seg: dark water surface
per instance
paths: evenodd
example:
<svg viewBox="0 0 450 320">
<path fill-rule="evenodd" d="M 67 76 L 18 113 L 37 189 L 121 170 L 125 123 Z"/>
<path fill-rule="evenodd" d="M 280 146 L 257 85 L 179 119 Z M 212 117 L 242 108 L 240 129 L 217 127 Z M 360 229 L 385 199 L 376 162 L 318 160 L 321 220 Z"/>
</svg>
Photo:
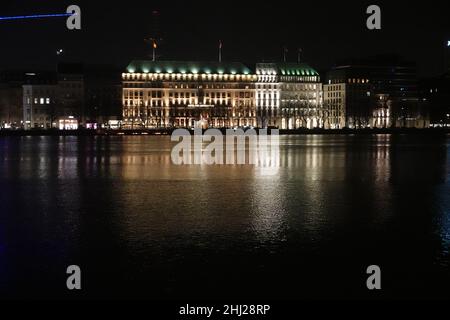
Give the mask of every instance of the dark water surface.
<svg viewBox="0 0 450 320">
<path fill-rule="evenodd" d="M 450 139 L 443 136 L 398 135 L 336 136 L 281 136 L 281 166 L 261 170 L 252 166 L 174 166 L 170 159 L 171 142 L 169 137 L 22 137 L 0 138 L 0 298 L 153 298 L 166 299 L 219 298 L 288 299 L 311 298 L 450 298 L 450 148 Z M 66 267 L 73 264 L 82 267 L 83 291 L 76 293 L 66 291 Z M 382 268 L 382 292 L 373 293 L 366 290 L 366 268 L 374 263 Z"/>
</svg>

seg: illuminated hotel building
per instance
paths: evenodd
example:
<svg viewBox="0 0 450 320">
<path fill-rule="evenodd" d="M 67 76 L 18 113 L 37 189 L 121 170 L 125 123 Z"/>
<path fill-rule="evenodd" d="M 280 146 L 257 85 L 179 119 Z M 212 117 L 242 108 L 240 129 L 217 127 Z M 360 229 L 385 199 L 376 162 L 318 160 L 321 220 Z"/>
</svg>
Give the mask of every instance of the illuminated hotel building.
<svg viewBox="0 0 450 320">
<path fill-rule="evenodd" d="M 327 128 L 327 115 L 322 106 L 322 86 L 318 72 L 305 63 L 261 63 L 256 65 L 256 72 L 258 79 L 256 87 L 257 123 L 259 127 L 277 127 L 282 129 L 315 128 Z"/>
<path fill-rule="evenodd" d="M 256 126 L 255 88 L 257 77 L 250 69 L 240 63 L 200 62 L 160 61 L 133 61 L 127 68 L 127 72 L 122 74 L 123 88 L 123 129 L 187 127 L 185 128 L 203 127 L 201 128 L 214 127 L 220 128 L 229 127 L 251 127 Z"/>
</svg>

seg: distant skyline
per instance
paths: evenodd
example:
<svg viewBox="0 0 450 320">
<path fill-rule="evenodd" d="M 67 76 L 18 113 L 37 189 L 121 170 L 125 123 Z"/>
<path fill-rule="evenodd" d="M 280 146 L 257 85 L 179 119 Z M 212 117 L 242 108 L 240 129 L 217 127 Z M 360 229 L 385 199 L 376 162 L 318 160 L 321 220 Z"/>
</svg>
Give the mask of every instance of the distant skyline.
<svg viewBox="0 0 450 320">
<path fill-rule="evenodd" d="M 302 59 L 321 71 L 328 70 L 337 60 L 370 56 L 377 54 L 397 54 L 417 63 L 421 77 L 444 73 L 450 61 L 450 48 L 445 46 L 450 39 L 450 20 L 444 2 L 427 5 L 401 1 L 393 3 L 378 2 L 382 9 L 382 31 L 370 31 L 365 28 L 367 6 L 374 3 L 368 1 L 324 2 L 297 2 L 280 5 L 253 1 L 175 2 L 130 0 L 125 2 L 95 1 L 53 1 L 5 0 L 0 5 L 0 16 L 34 14 L 63 13 L 69 4 L 78 4 L 82 10 L 82 31 L 68 31 L 65 26 L 65 18 L 59 18 L 28 21 L 0 21 L 0 36 L 2 40 L 0 68 L 52 68 L 57 60 L 56 49 L 63 48 L 68 59 L 88 63 L 108 63 L 123 67 L 134 59 L 151 58 L 151 44 L 143 40 L 152 36 L 152 11 L 157 10 L 161 13 L 159 28 L 164 40 L 158 48 L 159 60 L 217 60 L 219 40 L 223 42 L 223 61 L 240 61 L 248 64 L 263 61 L 282 61 L 284 45 L 290 49 L 287 55 L 289 61 L 296 61 L 298 48 L 302 48 Z"/>
</svg>

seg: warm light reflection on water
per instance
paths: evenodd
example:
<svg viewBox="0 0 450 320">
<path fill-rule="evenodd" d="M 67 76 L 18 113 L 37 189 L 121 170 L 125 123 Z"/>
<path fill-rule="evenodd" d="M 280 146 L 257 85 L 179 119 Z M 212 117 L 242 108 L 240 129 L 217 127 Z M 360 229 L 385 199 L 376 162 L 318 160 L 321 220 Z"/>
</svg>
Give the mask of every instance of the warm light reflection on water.
<svg viewBox="0 0 450 320">
<path fill-rule="evenodd" d="M 84 261 L 99 278 L 108 264 L 120 263 L 110 272 L 124 274 L 116 293 L 120 296 L 120 288 L 156 282 L 158 294 L 170 296 L 183 290 L 180 286 L 189 285 L 192 271 L 205 281 L 202 288 L 217 285 L 226 288 L 257 277 L 269 278 L 267 287 L 254 289 L 267 297 L 281 288 L 280 282 L 269 280 L 283 277 L 287 296 L 299 294 L 294 287 L 317 287 L 318 293 L 326 281 L 336 281 L 335 286 L 345 286 L 340 280 L 324 278 L 320 281 L 313 275 L 334 260 L 339 261 L 348 270 L 375 260 L 387 266 L 393 274 L 402 272 L 404 263 L 414 261 L 409 277 L 417 277 L 423 273 L 449 277 L 450 219 L 449 150 L 448 139 L 431 137 L 378 135 L 348 136 L 341 135 L 323 136 L 309 135 L 305 136 L 281 136 L 279 154 L 270 155 L 266 165 L 173 165 L 170 155 L 173 145 L 169 137 L 56 137 L 0 138 L 1 213 L 0 218 L 0 284 L 4 284 L 0 294 L 8 291 L 21 276 L 20 270 L 27 272 L 30 261 L 40 261 L 37 268 L 45 275 L 49 267 L 56 269 L 75 258 Z M 99 296 L 106 289 L 92 284 Z M 26 278 L 38 288 L 41 284 L 39 280 Z M 221 278 L 212 277 L 219 271 Z"/>
</svg>

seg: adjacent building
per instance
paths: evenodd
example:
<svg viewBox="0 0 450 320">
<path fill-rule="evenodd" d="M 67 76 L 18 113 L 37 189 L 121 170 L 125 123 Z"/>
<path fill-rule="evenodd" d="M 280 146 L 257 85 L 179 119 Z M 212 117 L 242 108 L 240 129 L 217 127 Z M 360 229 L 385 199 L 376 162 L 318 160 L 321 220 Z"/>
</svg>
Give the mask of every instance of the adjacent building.
<svg viewBox="0 0 450 320">
<path fill-rule="evenodd" d="M 23 123 L 22 127 L 27 130 L 32 129 L 46 129 L 57 128 L 63 130 L 72 130 L 77 129 L 82 123 L 81 117 L 84 106 L 84 101 L 83 75 L 77 72 L 69 72 L 67 69 L 58 67 L 58 72 L 36 73 L 28 73 L 30 77 L 27 82 L 23 84 L 22 88 L 23 102 L 22 108 L 23 112 Z"/>
<path fill-rule="evenodd" d="M 89 129 L 106 128 L 118 128 L 122 112 L 122 86 L 120 74 L 120 70 L 112 66 L 104 65 L 95 65 L 73 64 L 66 63 L 59 65 L 58 72 L 58 96 L 59 110 L 62 120 L 73 122 L 75 119 L 81 127 Z"/>
<path fill-rule="evenodd" d="M 23 118 L 22 105 L 22 80 L 25 74 L 14 72 L 0 72 L 0 129 L 21 128 Z"/>
<path fill-rule="evenodd" d="M 409 127 L 424 128 L 429 126 L 429 120 L 426 105 L 421 98 L 418 86 L 417 72 L 414 64 L 406 62 L 395 56 L 379 56 L 363 60 L 352 60 L 341 63 L 336 66 L 327 74 L 324 89 L 324 105 L 331 115 L 331 128 L 366 128 Z"/>
<path fill-rule="evenodd" d="M 95 129 L 100 128 L 119 128 L 122 111 L 122 84 L 119 70 L 108 66 L 75 64 L 71 63 L 60 63 L 56 71 L 31 72 L 27 71 L 0 71 L 0 129 L 45 129 L 56 128 L 66 130 L 71 130 L 81 128 Z"/>
<path fill-rule="evenodd" d="M 450 71 L 440 76 L 432 78 L 424 79 L 421 83 L 421 87 L 422 95 L 424 102 L 428 103 L 429 108 L 430 122 L 431 127 L 450 127 Z"/>
<path fill-rule="evenodd" d="M 43 72 L 31 72 L 18 70 L 0 71 L 0 127 L 4 129 L 17 129 L 25 127 L 25 121 L 32 121 L 29 119 L 25 120 L 25 108 L 29 109 L 35 98 L 37 99 L 37 103 L 41 101 L 41 98 L 45 99 L 50 97 L 48 95 L 35 92 L 37 96 L 32 98 L 30 94 L 26 94 L 24 87 L 30 88 L 30 86 L 45 86 L 55 84 L 56 79 L 54 73 L 42 71 Z"/>
<path fill-rule="evenodd" d="M 55 101 L 57 96 L 57 86 L 54 84 L 27 84 L 23 86 L 23 129 L 50 129 L 56 126 L 56 105 Z"/>
<path fill-rule="evenodd" d="M 115 67 L 103 65 L 95 65 L 86 67 L 84 80 L 85 92 L 85 105 L 84 114 L 85 124 L 88 129 L 105 128 L 112 129 L 116 129 L 120 127 L 123 112 L 122 108 L 123 104 L 122 97 L 123 92 L 122 87 L 121 70 Z"/>
<path fill-rule="evenodd" d="M 322 89 L 319 73 L 308 65 L 304 63 L 259 63 L 256 67 L 256 72 L 258 79 L 256 87 L 257 125 L 262 128 L 271 127 L 277 127 L 283 129 L 316 128 L 324 128 L 326 125 L 326 115 L 323 108 Z"/>
<path fill-rule="evenodd" d="M 330 129 L 355 128 L 364 128 L 371 125 L 371 120 L 373 115 L 373 111 L 370 106 L 372 93 L 370 81 L 366 76 L 361 76 L 351 75 L 351 71 L 346 68 L 336 68 L 327 75 L 328 80 L 323 89 L 324 103 L 324 107 L 328 112 L 328 120 Z M 389 115 L 387 109 L 385 115 Z"/>
</svg>

